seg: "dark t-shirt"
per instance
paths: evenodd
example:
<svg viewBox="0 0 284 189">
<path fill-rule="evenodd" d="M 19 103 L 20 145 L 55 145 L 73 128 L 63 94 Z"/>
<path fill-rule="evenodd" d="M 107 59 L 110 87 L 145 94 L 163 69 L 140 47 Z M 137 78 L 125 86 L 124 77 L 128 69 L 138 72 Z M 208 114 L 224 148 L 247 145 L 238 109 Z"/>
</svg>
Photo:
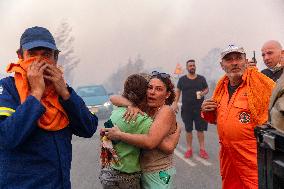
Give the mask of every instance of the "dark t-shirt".
<svg viewBox="0 0 284 189">
<path fill-rule="evenodd" d="M 261 73 L 262 73 L 273 80 L 274 81 L 276 82 L 280 77 L 283 72 L 283 68 L 280 69 L 274 72 L 267 68 L 267 69 L 262 70 Z"/>
<path fill-rule="evenodd" d="M 229 99 L 229 101 L 237 89 L 241 84 L 241 83 L 235 86 L 231 86 L 229 83 L 228 85 Z"/>
<path fill-rule="evenodd" d="M 192 107 L 196 108 L 200 108 L 203 101 L 204 101 L 204 97 L 200 98 L 202 99 L 197 99 L 196 91 L 201 91 L 207 88 L 208 86 L 206 80 L 203 76 L 199 75 L 194 79 L 190 79 L 185 75 L 179 79 L 177 86 L 177 88 L 181 90 L 182 94 L 182 109 L 191 109 Z"/>
</svg>

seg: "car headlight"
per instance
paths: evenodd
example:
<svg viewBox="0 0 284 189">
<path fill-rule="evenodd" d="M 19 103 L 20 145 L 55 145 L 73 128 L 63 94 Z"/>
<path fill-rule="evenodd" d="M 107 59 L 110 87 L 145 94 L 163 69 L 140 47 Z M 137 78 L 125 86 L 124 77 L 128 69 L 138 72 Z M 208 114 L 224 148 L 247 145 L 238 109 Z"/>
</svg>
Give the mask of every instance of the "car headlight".
<svg viewBox="0 0 284 189">
<path fill-rule="evenodd" d="M 97 107 L 93 106 L 87 106 L 87 107 L 91 113 L 97 113 L 99 109 Z"/>
<path fill-rule="evenodd" d="M 111 102 L 109 100 L 107 103 L 106 101 L 103 105 L 106 107 L 110 106 L 111 104 Z"/>
</svg>

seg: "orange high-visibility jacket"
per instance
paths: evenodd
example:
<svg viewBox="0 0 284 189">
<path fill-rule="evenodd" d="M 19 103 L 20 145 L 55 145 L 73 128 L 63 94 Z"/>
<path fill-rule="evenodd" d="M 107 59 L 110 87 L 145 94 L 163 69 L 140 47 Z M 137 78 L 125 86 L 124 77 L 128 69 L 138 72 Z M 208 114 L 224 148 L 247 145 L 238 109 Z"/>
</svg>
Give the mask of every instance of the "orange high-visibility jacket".
<svg viewBox="0 0 284 189">
<path fill-rule="evenodd" d="M 235 92 L 229 102 L 229 95 L 227 87 L 228 83 L 224 83 L 225 92 L 215 112 L 203 112 L 203 118 L 212 123 L 217 122 L 217 126 L 221 148 L 220 151 L 220 169 L 223 189 L 258 189 L 257 149 L 256 139 L 254 135 L 254 128 L 257 124 L 252 121 L 250 112 L 248 107 L 247 88 L 244 81 L 243 83 Z"/>
</svg>

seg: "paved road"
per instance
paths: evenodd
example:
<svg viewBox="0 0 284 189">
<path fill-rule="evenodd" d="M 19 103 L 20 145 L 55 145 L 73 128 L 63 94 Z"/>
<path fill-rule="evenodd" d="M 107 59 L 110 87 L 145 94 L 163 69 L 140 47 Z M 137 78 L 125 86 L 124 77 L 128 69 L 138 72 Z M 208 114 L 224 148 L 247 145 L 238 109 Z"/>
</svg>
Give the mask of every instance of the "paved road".
<svg viewBox="0 0 284 189">
<path fill-rule="evenodd" d="M 195 150 L 193 158 L 189 159 L 184 159 L 183 154 L 185 151 L 185 141 L 184 130 L 183 132 L 177 148 L 175 152 L 175 162 L 177 173 L 175 178 L 174 189 L 216 189 L 221 188 L 221 180 L 219 172 L 219 167 L 218 156 L 219 146 L 217 138 L 216 129 L 215 125 L 210 125 L 208 131 L 206 134 L 206 145 L 210 158 L 209 160 L 204 160 L 198 157 L 198 153 L 199 149 L 195 131 L 193 145 Z M 74 137 L 73 140 L 73 157 L 71 175 L 72 189 L 101 189 L 101 186 L 98 177 L 100 170 L 99 158 L 100 150 L 98 132 L 90 139 L 86 139 Z M 99 126 L 102 126 L 103 121 L 101 121 Z"/>
</svg>

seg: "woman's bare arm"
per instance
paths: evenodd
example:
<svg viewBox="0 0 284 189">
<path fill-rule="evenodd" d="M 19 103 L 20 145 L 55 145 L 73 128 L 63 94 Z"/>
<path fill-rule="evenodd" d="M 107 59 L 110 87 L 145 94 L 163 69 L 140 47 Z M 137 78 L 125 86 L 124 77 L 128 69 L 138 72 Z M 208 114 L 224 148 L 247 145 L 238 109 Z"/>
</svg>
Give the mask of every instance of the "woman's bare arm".
<svg viewBox="0 0 284 189">
<path fill-rule="evenodd" d="M 116 127 L 109 129 L 104 129 L 107 131 L 106 134 L 107 137 L 114 140 L 120 140 L 132 145 L 134 145 L 141 148 L 148 149 L 153 149 L 157 147 L 161 142 L 168 134 L 171 128 L 172 124 L 168 124 L 170 123 L 174 123 L 175 119 L 175 114 L 171 107 L 169 106 L 163 106 L 159 111 L 156 116 L 152 124 L 148 133 L 149 134 L 131 134 L 123 132 L 122 132 Z"/>
<path fill-rule="evenodd" d="M 127 111 L 125 113 L 123 117 L 124 117 L 126 121 L 128 121 L 135 120 L 137 117 L 139 112 L 142 115 L 144 115 L 144 112 L 137 107 L 132 104 L 129 100 L 124 97 L 120 95 L 112 95 L 110 98 L 110 100 L 114 105 L 122 107 L 127 107 Z"/>
<path fill-rule="evenodd" d="M 111 97 L 110 95 L 110 100 L 112 103 L 113 104 L 117 106 L 121 106 L 125 107 L 133 105 L 132 104 L 129 100 L 124 97 L 120 95 L 112 95 Z"/>
<path fill-rule="evenodd" d="M 159 144 L 158 148 L 162 151 L 167 154 L 169 154 L 173 153 L 173 152 L 177 145 L 179 141 L 181 130 L 180 126 L 177 123 L 177 126 L 176 131 L 172 134 L 164 138 L 160 144 Z"/>
</svg>

